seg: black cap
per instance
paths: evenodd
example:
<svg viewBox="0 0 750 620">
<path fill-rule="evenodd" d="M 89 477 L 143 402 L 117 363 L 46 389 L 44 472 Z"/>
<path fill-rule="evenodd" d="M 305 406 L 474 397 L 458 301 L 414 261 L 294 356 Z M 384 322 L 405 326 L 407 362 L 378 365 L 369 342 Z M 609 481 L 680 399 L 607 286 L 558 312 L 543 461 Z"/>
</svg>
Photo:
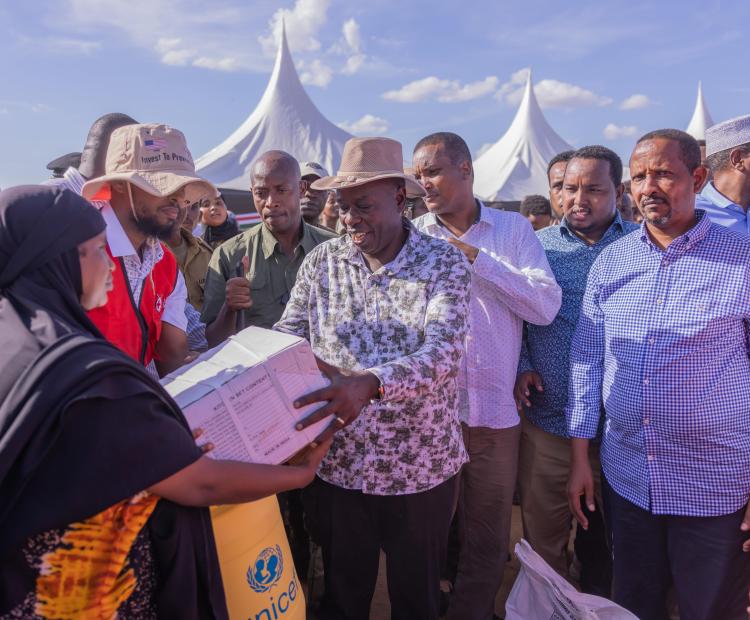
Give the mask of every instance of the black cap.
<svg viewBox="0 0 750 620">
<path fill-rule="evenodd" d="M 72 152 L 61 156 L 49 162 L 46 166 L 47 169 L 52 171 L 54 177 L 62 177 L 65 172 L 69 167 L 78 168 L 81 160 L 81 152 Z"/>
</svg>

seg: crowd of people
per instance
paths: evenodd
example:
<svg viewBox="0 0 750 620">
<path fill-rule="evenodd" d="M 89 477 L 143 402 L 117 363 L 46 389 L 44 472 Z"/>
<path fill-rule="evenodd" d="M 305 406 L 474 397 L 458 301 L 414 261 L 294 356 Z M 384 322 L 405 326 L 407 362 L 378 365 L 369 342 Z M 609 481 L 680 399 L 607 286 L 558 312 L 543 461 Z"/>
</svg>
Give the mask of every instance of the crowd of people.
<svg viewBox="0 0 750 620">
<path fill-rule="evenodd" d="M 611 598 L 644 620 L 664 620 L 674 598 L 682 620 L 732 620 L 746 617 L 750 564 L 750 115 L 709 128 L 704 147 L 683 131 L 655 130 L 637 140 L 629 161 L 630 187 L 623 185 L 623 163 L 613 151 L 595 144 L 559 154 L 548 163 L 549 196 L 528 196 L 517 213 L 489 207 L 474 196 L 472 156 L 463 138 L 450 132 L 433 133 L 418 141 L 406 172 L 401 144 L 389 138 L 350 138 L 335 174 L 280 150 L 266 151 L 253 163 L 247 183 L 262 223 L 241 231 L 215 185 L 197 175 L 183 132 L 163 124 L 142 124 L 124 114 L 108 114 L 94 122 L 77 163 L 43 185 L 12 187 L 0 195 L 0 618 L 227 618 L 227 611 L 207 507 L 279 495 L 298 574 L 306 577 L 312 540 L 321 550 L 325 589 L 317 614 L 323 619 L 367 619 L 383 552 L 393 619 L 491 620 L 508 558 L 512 507 L 517 495 L 526 539 L 549 565 L 586 592 Z M 216 460 L 157 380 L 250 325 L 306 338 L 330 383 L 293 404 L 323 403 L 298 429 L 330 417 L 331 423 L 294 464 L 274 466 Z M 570 553 L 572 519 L 578 523 Z"/>
</svg>

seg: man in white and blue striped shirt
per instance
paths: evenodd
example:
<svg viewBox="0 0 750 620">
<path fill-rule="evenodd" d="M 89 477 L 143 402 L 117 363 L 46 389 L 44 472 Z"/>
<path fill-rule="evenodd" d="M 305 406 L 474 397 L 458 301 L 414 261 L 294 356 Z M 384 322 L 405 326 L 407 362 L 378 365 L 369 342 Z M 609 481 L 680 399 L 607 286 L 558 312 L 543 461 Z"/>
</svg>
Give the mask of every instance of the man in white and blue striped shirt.
<svg viewBox="0 0 750 620">
<path fill-rule="evenodd" d="M 744 618 L 750 577 L 750 554 L 743 553 L 750 517 L 746 512 L 750 490 L 750 238 L 713 223 L 703 211 L 695 210 L 694 194 L 706 178 L 697 141 L 678 130 L 661 130 L 644 135 L 638 142 L 630 160 L 632 194 L 645 219 L 640 232 L 627 235 L 606 248 L 592 266 L 571 351 L 570 392 L 566 414 L 574 451 L 568 490 L 571 508 L 580 519 L 580 497 L 593 504 L 592 476 L 587 456 L 588 441 L 597 434 L 603 407 L 604 425 L 601 447 L 602 471 L 608 487 L 605 502 L 613 539 L 614 600 L 646 620 L 666 618 L 666 596 L 671 582 L 675 588 L 681 617 L 700 620 Z"/>
</svg>

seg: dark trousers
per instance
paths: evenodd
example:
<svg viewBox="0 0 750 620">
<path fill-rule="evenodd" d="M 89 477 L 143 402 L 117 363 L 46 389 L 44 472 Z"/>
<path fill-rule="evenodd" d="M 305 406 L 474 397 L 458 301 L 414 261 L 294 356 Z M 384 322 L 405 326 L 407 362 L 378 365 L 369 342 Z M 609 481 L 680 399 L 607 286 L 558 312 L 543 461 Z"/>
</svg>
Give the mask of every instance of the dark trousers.
<svg viewBox="0 0 750 620">
<path fill-rule="evenodd" d="M 321 606 L 320 617 L 326 620 L 367 620 L 377 579 L 381 548 L 386 556 L 387 582 L 393 620 L 437 620 L 439 615 L 439 591 L 440 569 L 445 556 L 449 527 L 457 500 L 458 478 L 455 476 L 436 487 L 421 493 L 393 496 L 378 496 L 341 488 L 316 478 L 315 505 L 308 514 L 316 521 L 313 537 L 320 540 L 325 570 L 325 595 Z"/>
<path fill-rule="evenodd" d="M 303 490 L 298 489 L 282 493 L 277 495 L 284 525 L 297 574 L 302 581 L 306 581 L 310 562 L 310 538 L 306 530 L 303 506 Z"/>
<path fill-rule="evenodd" d="M 740 531 L 744 508 L 732 514 L 714 517 L 689 517 L 653 514 L 628 501 L 604 484 L 608 518 L 613 538 L 613 581 L 614 601 L 630 610 L 642 620 L 663 620 L 667 619 L 667 591 L 674 584 L 681 620 L 745 620 L 750 582 L 750 554 L 743 553 L 741 547 L 748 534 Z"/>
</svg>

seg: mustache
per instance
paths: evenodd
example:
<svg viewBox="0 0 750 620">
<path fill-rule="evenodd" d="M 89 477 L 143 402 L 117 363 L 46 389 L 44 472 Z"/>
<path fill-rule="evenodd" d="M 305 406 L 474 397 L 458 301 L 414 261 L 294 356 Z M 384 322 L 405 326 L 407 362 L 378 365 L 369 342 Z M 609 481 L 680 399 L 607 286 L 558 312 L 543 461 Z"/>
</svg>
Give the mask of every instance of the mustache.
<svg viewBox="0 0 750 620">
<path fill-rule="evenodd" d="M 655 205 L 664 205 L 669 206 L 670 204 L 669 200 L 665 197 L 660 196 L 656 195 L 651 196 L 643 197 L 639 205 L 638 206 L 642 208 Z"/>
</svg>

